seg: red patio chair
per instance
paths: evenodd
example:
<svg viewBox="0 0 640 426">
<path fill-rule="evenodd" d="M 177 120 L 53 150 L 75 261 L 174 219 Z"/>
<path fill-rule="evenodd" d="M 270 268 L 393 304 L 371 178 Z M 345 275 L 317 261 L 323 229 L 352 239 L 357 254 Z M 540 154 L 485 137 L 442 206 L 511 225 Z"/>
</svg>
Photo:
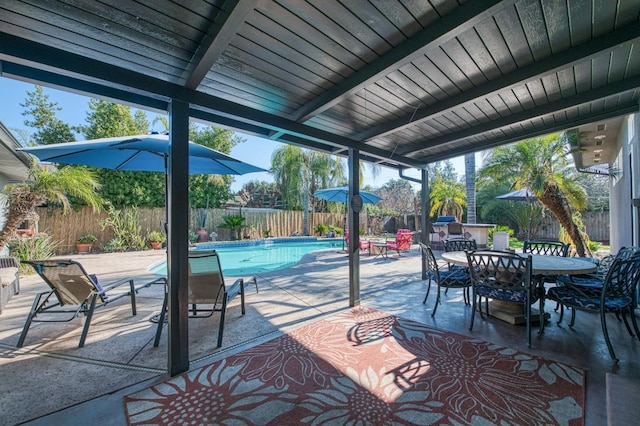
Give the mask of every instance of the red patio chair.
<svg viewBox="0 0 640 426">
<path fill-rule="evenodd" d="M 362 252 L 367 251 L 368 253 L 370 246 L 370 242 L 366 240 L 359 239 L 359 250 Z M 350 230 L 346 229 L 344 231 L 345 235 L 345 239 L 347 247 L 349 246 L 349 231 Z"/>
<path fill-rule="evenodd" d="M 393 241 L 387 241 L 387 251 L 396 251 L 400 257 L 400 251 L 406 251 L 410 250 L 413 237 L 414 233 L 407 229 L 399 229 L 396 235 L 396 239 Z"/>
</svg>

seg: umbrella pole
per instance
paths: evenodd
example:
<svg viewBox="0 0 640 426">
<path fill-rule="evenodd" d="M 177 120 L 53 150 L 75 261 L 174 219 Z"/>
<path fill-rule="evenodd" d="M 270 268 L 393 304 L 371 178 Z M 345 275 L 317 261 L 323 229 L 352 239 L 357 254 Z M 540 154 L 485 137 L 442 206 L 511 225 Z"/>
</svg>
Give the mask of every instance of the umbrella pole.
<svg viewBox="0 0 640 426">
<path fill-rule="evenodd" d="M 531 240 L 530 239 L 530 235 L 532 220 L 532 204 L 533 203 L 529 202 L 529 217 L 528 224 L 527 241 Z"/>
</svg>

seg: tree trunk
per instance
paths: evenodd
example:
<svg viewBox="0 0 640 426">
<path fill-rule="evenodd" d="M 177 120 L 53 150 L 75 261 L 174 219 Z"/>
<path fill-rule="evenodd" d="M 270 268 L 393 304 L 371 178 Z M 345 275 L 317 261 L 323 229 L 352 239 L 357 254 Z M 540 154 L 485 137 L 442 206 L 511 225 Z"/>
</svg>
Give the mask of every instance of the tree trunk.
<svg viewBox="0 0 640 426">
<path fill-rule="evenodd" d="M 8 212 L 5 223 L 0 233 L 0 251 L 2 251 L 18 228 L 23 221 L 28 217 L 30 213 L 35 211 L 36 206 L 44 202 L 46 198 L 45 198 L 40 194 L 26 191 L 9 195 Z"/>
<path fill-rule="evenodd" d="M 303 235 L 308 237 L 309 233 L 309 201 L 310 196 L 309 195 L 310 189 L 308 183 L 305 183 L 305 190 L 303 208 Z"/>
<path fill-rule="evenodd" d="M 552 212 L 556 217 L 561 225 L 567 232 L 576 248 L 578 256 L 584 257 L 591 253 L 580 231 L 573 221 L 572 214 L 564 198 L 556 186 L 551 186 L 545 185 L 544 194 L 540 198 L 540 202 Z"/>
<path fill-rule="evenodd" d="M 476 223 L 476 202 L 475 179 L 475 153 L 465 155 L 465 183 L 467 199 L 467 223 L 474 224 Z"/>
</svg>

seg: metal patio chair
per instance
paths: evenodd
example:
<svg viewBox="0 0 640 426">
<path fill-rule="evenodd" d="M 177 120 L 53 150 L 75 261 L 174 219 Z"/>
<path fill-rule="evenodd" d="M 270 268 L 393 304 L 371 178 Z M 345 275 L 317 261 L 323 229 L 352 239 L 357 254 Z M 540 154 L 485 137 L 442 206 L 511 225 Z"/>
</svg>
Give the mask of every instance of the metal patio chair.
<svg viewBox="0 0 640 426">
<path fill-rule="evenodd" d="M 611 343 L 607 327 L 606 314 L 611 313 L 621 316 L 630 335 L 634 338 L 634 334 L 630 327 L 626 315 L 630 314 L 636 337 L 640 336 L 640 332 L 634 312 L 636 304 L 636 288 L 640 280 L 640 254 L 638 253 L 626 259 L 616 258 L 607 273 L 601 288 L 583 286 L 566 282 L 561 286 L 550 288 L 547 293 L 547 298 L 554 300 L 564 306 L 572 308 L 572 316 L 569 326 L 573 328 L 575 320 L 575 310 L 582 310 L 588 312 L 596 313 L 600 315 L 602 329 L 611 358 L 618 361 Z M 561 310 L 558 325 L 563 321 L 563 311 Z"/>
<path fill-rule="evenodd" d="M 95 275 L 89 275 L 79 262 L 71 260 L 38 260 L 34 261 L 21 261 L 32 266 L 38 274 L 51 289 L 37 294 L 34 301 L 18 341 L 17 347 L 22 347 L 32 322 L 68 322 L 81 315 L 86 316 L 78 347 L 84 346 L 87 335 L 95 309 L 105 306 L 123 297 L 129 297 L 133 316 L 137 315 L 136 306 L 136 293 L 141 289 L 164 280 L 164 278 L 158 278 L 136 287 L 132 278 L 122 279 L 103 286 Z M 117 292 L 113 290 L 128 284 L 128 291 Z"/>
<path fill-rule="evenodd" d="M 188 302 L 191 306 L 189 318 L 209 318 L 216 312 L 220 312 L 221 316 L 218 331 L 217 347 L 221 347 L 222 343 L 227 304 L 239 294 L 241 298 L 241 307 L 242 315 L 245 314 L 244 278 L 239 278 L 230 286 L 226 287 L 218 253 L 214 250 L 191 250 L 188 254 L 189 271 L 188 276 L 189 295 Z M 159 315 L 154 347 L 159 346 L 162 330 L 165 320 L 168 303 L 168 295 L 166 291 L 162 309 Z"/>
</svg>

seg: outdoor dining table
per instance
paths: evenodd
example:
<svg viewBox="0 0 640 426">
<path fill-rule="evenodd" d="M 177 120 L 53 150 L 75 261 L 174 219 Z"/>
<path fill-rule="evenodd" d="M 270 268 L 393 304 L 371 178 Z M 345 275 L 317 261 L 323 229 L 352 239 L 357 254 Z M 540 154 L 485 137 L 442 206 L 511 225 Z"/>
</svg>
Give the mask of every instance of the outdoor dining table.
<svg viewBox="0 0 640 426">
<path fill-rule="evenodd" d="M 541 287 L 543 284 L 541 279 L 535 279 L 546 275 L 575 275 L 592 273 L 596 271 L 597 265 L 591 261 L 573 257 L 548 256 L 544 255 L 531 254 L 532 262 L 532 276 Z M 524 307 L 522 303 L 498 300 L 492 300 L 490 303 L 490 315 L 513 324 L 524 324 L 526 320 L 524 313 Z M 463 251 L 443 252 L 441 258 L 447 262 L 453 264 L 465 266 L 469 266 L 466 252 Z M 532 311 L 532 320 L 538 317 L 538 314 Z M 521 256 L 528 256 L 528 253 L 517 253 Z M 545 313 L 545 319 L 548 319 L 548 314 Z"/>
</svg>

